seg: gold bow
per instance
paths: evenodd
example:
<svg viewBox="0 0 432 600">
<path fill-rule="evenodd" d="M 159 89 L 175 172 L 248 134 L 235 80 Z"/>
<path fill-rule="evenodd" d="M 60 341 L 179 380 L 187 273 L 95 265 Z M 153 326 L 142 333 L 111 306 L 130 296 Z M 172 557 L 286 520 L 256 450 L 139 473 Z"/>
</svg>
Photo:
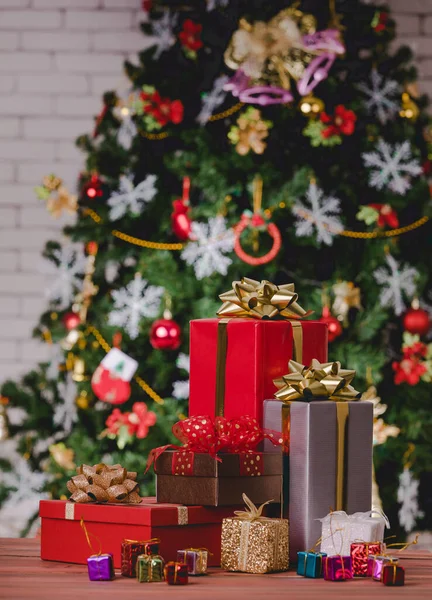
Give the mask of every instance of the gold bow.
<svg viewBox="0 0 432 600">
<path fill-rule="evenodd" d="M 244 277 L 241 281 L 233 281 L 232 289 L 219 296 L 223 304 L 217 313 L 218 317 L 250 317 L 260 319 L 266 318 L 270 319 L 279 316 L 288 319 L 300 319 L 310 315 L 314 311 L 306 311 L 297 303 L 298 295 L 295 291 L 294 283 L 285 284 L 278 286 L 266 280 L 258 281 Z"/>
<path fill-rule="evenodd" d="M 224 59 L 227 66 L 234 70 L 241 68 L 247 76 L 262 83 L 275 84 L 288 90 L 290 86 L 289 78 L 298 79 L 302 76 L 307 65 L 312 59 L 314 54 L 305 47 L 302 35 L 316 32 L 316 20 L 312 15 L 304 13 L 292 6 L 280 12 L 268 22 L 257 21 L 251 24 L 245 19 L 240 19 L 239 28 L 234 34 L 224 55 Z"/>
<path fill-rule="evenodd" d="M 360 398 L 361 394 L 350 385 L 356 373 L 355 370 L 342 369 L 340 362 L 319 363 L 316 359 L 313 359 L 311 367 L 307 367 L 299 363 L 292 360 L 289 363 L 290 373 L 279 379 L 273 381 L 278 390 L 275 394 L 277 398 L 285 402 L 289 402 L 300 399 L 306 401 L 310 401 L 317 398 L 324 398 L 328 400 L 343 401 L 355 400 Z"/>
<path fill-rule="evenodd" d="M 248 510 L 242 511 L 234 511 L 235 516 L 242 520 L 253 521 L 267 518 L 262 516 L 262 512 L 265 506 L 274 500 L 269 500 L 258 507 L 251 501 L 245 493 L 243 493 L 242 496 L 244 502 Z"/>
<path fill-rule="evenodd" d="M 67 483 L 67 487 L 71 494 L 70 501 L 78 503 L 101 502 L 137 504 L 141 502 L 141 498 L 139 494 L 139 487 L 136 481 L 137 476 L 137 472 L 129 472 L 119 464 L 110 466 L 101 463 L 93 466 L 86 465 L 84 464 L 77 468 L 77 475 L 71 478 Z"/>
</svg>

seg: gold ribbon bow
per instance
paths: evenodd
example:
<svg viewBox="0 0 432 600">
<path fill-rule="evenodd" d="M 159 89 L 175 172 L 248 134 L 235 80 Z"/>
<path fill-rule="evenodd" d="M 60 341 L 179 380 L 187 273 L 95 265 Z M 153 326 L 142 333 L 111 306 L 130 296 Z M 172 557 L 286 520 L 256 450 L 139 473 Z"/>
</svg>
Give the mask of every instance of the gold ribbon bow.
<svg viewBox="0 0 432 600">
<path fill-rule="evenodd" d="M 217 313 L 218 317 L 250 317 L 258 319 L 280 317 L 288 319 L 300 319 L 310 315 L 313 311 L 306 311 L 297 303 L 298 295 L 295 291 L 294 283 L 285 284 L 278 286 L 266 280 L 258 281 L 244 277 L 241 281 L 233 281 L 232 289 L 219 296 L 223 304 Z"/>
<path fill-rule="evenodd" d="M 356 373 L 355 370 L 342 369 L 340 362 L 319 363 L 316 359 L 313 359 L 311 366 L 308 367 L 292 360 L 289 363 L 290 373 L 280 378 L 273 381 L 278 390 L 275 394 L 277 398 L 287 403 L 298 399 L 306 401 L 310 401 L 319 398 L 324 398 L 328 400 L 341 401 L 347 401 L 359 399 L 361 395 L 355 388 L 350 385 Z"/>
<path fill-rule="evenodd" d="M 136 481 L 137 476 L 137 472 L 129 472 L 119 464 L 110 466 L 102 463 L 92 466 L 83 464 L 77 468 L 77 475 L 71 478 L 67 483 L 67 487 L 71 494 L 70 501 L 78 503 L 101 502 L 137 504 L 141 502 L 141 498 L 139 494 L 139 487 Z"/>
<path fill-rule="evenodd" d="M 269 500 L 258 507 L 251 501 L 245 493 L 241 495 L 246 506 L 247 510 L 243 511 L 234 511 L 235 516 L 242 520 L 249 521 L 253 521 L 263 519 L 267 518 L 262 516 L 262 512 L 265 506 L 274 500 Z"/>
</svg>

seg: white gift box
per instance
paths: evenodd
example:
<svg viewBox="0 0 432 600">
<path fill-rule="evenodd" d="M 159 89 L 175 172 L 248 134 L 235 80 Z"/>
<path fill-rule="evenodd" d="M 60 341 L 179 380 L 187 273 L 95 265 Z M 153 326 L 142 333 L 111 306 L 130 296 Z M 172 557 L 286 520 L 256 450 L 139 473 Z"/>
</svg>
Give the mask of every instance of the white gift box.
<svg viewBox="0 0 432 600">
<path fill-rule="evenodd" d="M 320 520 L 322 524 L 321 551 L 329 556 L 337 555 L 350 556 L 351 543 L 356 542 L 383 542 L 385 527 L 390 527 L 387 517 L 382 513 L 375 511 L 361 512 L 349 515 L 343 511 L 335 511 L 330 513 L 325 517 Z"/>
</svg>

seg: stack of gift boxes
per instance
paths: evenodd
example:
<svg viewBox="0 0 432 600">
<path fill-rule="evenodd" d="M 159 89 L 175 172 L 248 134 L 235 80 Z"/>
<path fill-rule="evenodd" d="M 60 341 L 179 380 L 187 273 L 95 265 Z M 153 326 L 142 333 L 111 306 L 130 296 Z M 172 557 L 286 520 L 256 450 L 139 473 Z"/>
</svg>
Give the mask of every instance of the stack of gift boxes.
<svg viewBox="0 0 432 600">
<path fill-rule="evenodd" d="M 300 305 L 293 284 L 277 285 L 244 278 L 221 296 L 222 305 L 217 318 L 195 320 L 190 323 L 190 386 L 189 417 L 172 428 L 180 444 L 153 449 L 146 468 L 153 466 L 157 475 L 157 498 L 137 501 L 136 488 L 125 469 L 123 480 L 110 481 L 104 493 L 96 489 L 99 479 L 84 480 L 79 473 L 71 482 L 72 502 L 41 501 L 42 531 L 42 559 L 82 562 L 87 548 L 78 524 L 83 518 L 123 571 L 127 568 L 142 581 L 174 580 L 178 583 L 187 581 L 187 573 L 205 572 L 208 563 L 232 571 L 263 573 L 288 569 L 289 558 L 296 563 L 299 576 L 341 580 L 370 575 L 391 585 L 401 585 L 404 570 L 386 553 L 383 544 L 385 517 L 371 514 L 373 403 L 359 401 L 360 395 L 351 384 L 356 372 L 341 367 L 339 362 L 328 363 L 327 324 L 305 319 L 310 315 Z M 138 538 L 161 538 L 156 552 L 143 551 Z M 125 487 L 119 506 L 112 506 L 114 484 Z M 66 550 L 59 541 L 59 532 L 73 540 L 73 549 Z M 105 504 L 90 504 L 93 499 Z M 168 562 L 165 566 L 159 552 Z M 133 561 L 124 558 L 129 553 Z"/>
</svg>

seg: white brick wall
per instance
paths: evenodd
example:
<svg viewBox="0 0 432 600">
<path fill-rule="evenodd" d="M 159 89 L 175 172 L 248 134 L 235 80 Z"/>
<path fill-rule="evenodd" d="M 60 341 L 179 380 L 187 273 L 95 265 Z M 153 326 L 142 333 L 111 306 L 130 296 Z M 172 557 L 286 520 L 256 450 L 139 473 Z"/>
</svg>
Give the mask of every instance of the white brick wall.
<svg viewBox="0 0 432 600">
<path fill-rule="evenodd" d="M 138 25 L 143 16 L 139 11 L 141 0 L 0 0 L 0 382 L 7 376 L 17 376 L 33 365 L 41 354 L 39 345 L 30 340 L 30 333 L 45 305 L 44 290 L 48 277 L 38 272 L 39 254 L 46 239 L 58 237 L 63 221 L 54 221 L 38 204 L 32 189 L 46 173 L 54 171 L 72 187 L 83 160 L 73 144 L 76 134 L 92 131 L 92 118 L 101 109 L 100 96 L 104 91 L 124 85 L 121 71 L 123 59 L 144 47 L 146 42 L 139 32 Z M 421 89 L 432 94 L 432 0 L 389 0 L 398 23 L 400 40 L 408 42 L 416 53 L 421 76 Z"/>
<path fill-rule="evenodd" d="M 33 187 L 39 183 L 44 174 L 55 171 L 72 189 L 84 160 L 73 144 L 76 135 L 92 131 L 94 117 L 101 109 L 101 94 L 108 89 L 126 89 L 126 80 L 121 73 L 124 58 L 134 58 L 137 52 L 145 47 L 145 40 L 139 31 L 139 23 L 145 17 L 140 10 L 141 0 L 0 0 L 0 382 L 9 376 L 15 377 L 32 367 L 47 349 L 31 338 L 31 332 L 46 304 L 44 290 L 51 278 L 40 269 L 43 262 L 40 254 L 47 239 L 58 239 L 66 218 L 54 221 L 35 197 Z"/>
</svg>

